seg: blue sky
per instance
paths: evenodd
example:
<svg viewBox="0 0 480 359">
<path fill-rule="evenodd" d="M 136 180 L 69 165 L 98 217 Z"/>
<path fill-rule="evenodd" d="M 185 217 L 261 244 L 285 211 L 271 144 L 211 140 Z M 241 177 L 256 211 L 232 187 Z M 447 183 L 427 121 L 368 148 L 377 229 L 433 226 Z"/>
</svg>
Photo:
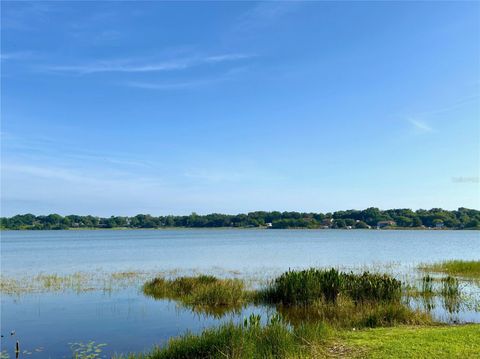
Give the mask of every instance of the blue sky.
<svg viewBox="0 0 480 359">
<path fill-rule="evenodd" d="M 233 213 L 260 210 L 326 211 L 374 206 L 384 208 L 479 207 L 479 152 L 480 6 L 478 2 L 335 2 L 1 2 L 2 215 L 21 213 L 45 213 L 110 215 L 214 213 Z"/>
</svg>

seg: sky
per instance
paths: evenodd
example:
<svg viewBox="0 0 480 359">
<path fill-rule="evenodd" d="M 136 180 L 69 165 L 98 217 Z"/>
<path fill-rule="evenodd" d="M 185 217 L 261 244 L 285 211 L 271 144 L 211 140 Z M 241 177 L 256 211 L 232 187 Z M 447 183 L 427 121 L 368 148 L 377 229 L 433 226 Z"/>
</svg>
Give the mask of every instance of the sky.
<svg viewBox="0 0 480 359">
<path fill-rule="evenodd" d="M 480 2 L 97 2 L 83 1 L 15 2 L 1 1 L 1 215 L 8 216 L 20 213 L 101 215 L 235 213 L 262 210 L 324 212 L 372 207 L 386 208 L 480 208 L 479 176 L 480 158 Z"/>
</svg>

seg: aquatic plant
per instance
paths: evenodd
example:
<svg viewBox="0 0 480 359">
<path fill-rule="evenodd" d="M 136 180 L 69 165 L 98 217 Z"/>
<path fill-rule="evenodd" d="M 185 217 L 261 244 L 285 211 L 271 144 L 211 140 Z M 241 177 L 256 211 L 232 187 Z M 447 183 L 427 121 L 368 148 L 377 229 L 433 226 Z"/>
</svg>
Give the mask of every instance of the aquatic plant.
<svg viewBox="0 0 480 359">
<path fill-rule="evenodd" d="M 81 342 L 73 343 L 69 343 L 72 351 L 72 355 L 74 359 L 96 359 L 101 357 L 103 349 L 106 345 L 105 343 L 96 343 L 95 341 L 91 341 L 86 343 Z"/>
<path fill-rule="evenodd" d="M 156 347 L 149 353 L 136 355 L 131 353 L 128 358 L 158 359 L 211 358 L 273 358 L 312 357 L 311 353 L 315 350 L 314 342 L 318 343 L 323 339 L 327 338 L 329 332 L 327 327 L 322 324 L 303 326 L 293 328 L 284 323 L 279 316 L 274 316 L 268 319 L 265 325 L 260 324 L 261 318 L 253 314 L 241 324 L 228 323 L 216 328 L 205 329 L 200 335 L 188 333 L 180 337 L 171 339 L 165 347 Z"/>
<path fill-rule="evenodd" d="M 177 300 L 183 304 L 198 310 L 203 310 L 214 314 L 216 310 L 220 309 L 220 313 L 227 311 L 241 309 L 241 307 L 251 300 L 252 293 L 245 288 L 244 282 L 238 279 L 220 279 L 210 275 L 200 275 L 195 277 L 181 277 L 174 279 L 166 279 L 162 277 L 158 277 L 144 284 L 143 289 L 144 293 L 157 299 L 170 299 Z"/>
<path fill-rule="evenodd" d="M 434 294 L 434 278 L 431 276 L 427 274 L 427 275 L 422 277 L 422 288 L 421 286 L 423 296 L 429 296 Z"/>
<path fill-rule="evenodd" d="M 285 321 L 295 326 L 301 325 L 303 323 L 314 323 L 323 322 L 336 328 L 351 328 L 378 327 L 400 325 L 421 325 L 433 323 L 430 315 L 419 310 L 414 310 L 402 303 L 398 302 L 363 302 L 355 303 L 351 298 L 343 297 L 339 297 L 335 303 L 319 300 L 307 306 L 276 305 L 276 309 Z"/>
<path fill-rule="evenodd" d="M 460 310 L 461 302 L 461 293 L 458 279 L 452 276 L 448 276 L 441 279 L 442 286 L 441 289 L 441 294 L 443 301 L 443 305 L 446 310 L 450 313 L 456 313 Z"/>
<path fill-rule="evenodd" d="M 365 272 L 361 274 L 348 273 L 340 272 L 333 268 L 329 270 L 324 270 L 312 268 L 307 270 L 297 271 L 290 271 L 286 272 L 272 281 L 268 287 L 264 290 L 261 296 L 264 301 L 274 303 L 280 303 L 284 305 L 309 305 L 315 301 L 322 300 L 327 302 L 336 303 L 339 294 L 350 298 L 356 302 L 371 301 L 392 301 L 399 300 L 401 295 L 401 282 L 391 276 Z"/>
<path fill-rule="evenodd" d="M 423 271 L 432 272 L 444 273 L 453 276 L 460 276 L 465 278 L 476 279 L 480 280 L 480 260 L 472 260 L 468 261 L 464 260 L 450 260 L 438 263 L 428 264 L 423 264 L 419 266 L 419 269 Z"/>
</svg>

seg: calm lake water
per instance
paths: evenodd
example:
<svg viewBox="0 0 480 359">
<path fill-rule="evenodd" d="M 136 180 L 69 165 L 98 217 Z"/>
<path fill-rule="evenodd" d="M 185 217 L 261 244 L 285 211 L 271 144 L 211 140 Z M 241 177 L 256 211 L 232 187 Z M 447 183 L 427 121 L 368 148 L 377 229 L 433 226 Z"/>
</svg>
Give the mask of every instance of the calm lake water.
<svg viewBox="0 0 480 359">
<path fill-rule="evenodd" d="M 420 262 L 434 262 L 449 259 L 480 259 L 480 231 L 306 230 L 182 230 L 159 230 L 41 231 L 1 231 L 1 276 L 14 277 L 32 276 L 41 273 L 71 274 L 75 272 L 156 271 L 178 270 L 178 273 L 193 271 L 221 273 L 243 277 L 258 276 L 268 278 L 287 269 L 314 266 L 356 267 L 366 265 L 395 266 L 396 270 L 409 272 Z M 248 307 L 241 313 L 217 319 L 193 313 L 187 309 L 178 307 L 174 302 L 157 301 L 142 294 L 137 284 L 109 292 L 93 291 L 78 293 L 72 291 L 22 294 L 21 296 L 1 294 L 1 317 L 2 349 L 13 357 L 13 347 L 17 338 L 21 343 L 21 349 L 31 353 L 21 354 L 26 358 L 71 358 L 69 343 L 94 341 L 107 344 L 102 355 L 108 356 L 114 352 L 144 351 L 188 330 L 195 332 L 225 320 L 240 320 L 252 312 L 265 313 L 265 308 Z M 465 310 L 462 320 L 480 321 L 478 313 Z M 11 329 L 16 331 L 15 336 L 10 336 Z"/>
</svg>

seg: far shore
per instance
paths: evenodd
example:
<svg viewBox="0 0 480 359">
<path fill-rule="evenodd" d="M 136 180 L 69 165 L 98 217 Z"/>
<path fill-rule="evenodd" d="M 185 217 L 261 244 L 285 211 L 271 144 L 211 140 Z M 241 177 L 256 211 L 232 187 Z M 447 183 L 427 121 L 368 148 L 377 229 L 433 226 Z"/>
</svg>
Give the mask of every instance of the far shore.
<svg viewBox="0 0 480 359">
<path fill-rule="evenodd" d="M 27 228 L 12 229 L 6 228 L 0 228 L 0 232 L 9 231 L 103 231 L 107 230 L 122 231 L 135 231 L 142 230 L 140 231 L 173 230 L 223 230 L 227 229 L 234 230 L 268 230 L 272 231 L 299 230 L 305 231 L 318 230 L 328 230 L 351 231 L 378 231 L 397 230 L 404 231 L 402 230 L 415 231 L 452 231 L 475 230 L 480 230 L 480 228 L 467 228 L 463 229 L 453 228 L 437 228 L 405 227 L 372 228 L 307 228 L 279 228 L 257 227 L 177 227 L 138 228 L 123 227 L 103 228 L 94 227 L 74 228 L 75 227 L 67 228 L 49 229 Z"/>
</svg>

